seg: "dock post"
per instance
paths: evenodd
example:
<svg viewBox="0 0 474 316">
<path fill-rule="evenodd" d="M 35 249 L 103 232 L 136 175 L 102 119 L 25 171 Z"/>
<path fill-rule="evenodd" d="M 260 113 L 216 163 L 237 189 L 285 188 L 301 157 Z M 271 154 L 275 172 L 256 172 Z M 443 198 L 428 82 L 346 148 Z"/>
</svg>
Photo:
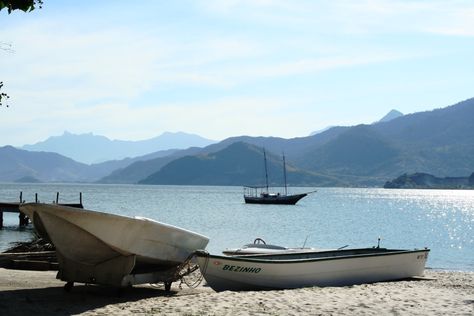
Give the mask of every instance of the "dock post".
<svg viewBox="0 0 474 316">
<path fill-rule="evenodd" d="M 0 210 L 0 229 L 3 229 L 3 211 Z"/>
<path fill-rule="evenodd" d="M 19 215 L 19 227 L 23 227 L 28 225 L 29 220 L 27 216 L 23 213 L 20 210 Z"/>
<path fill-rule="evenodd" d="M 35 193 L 35 203 L 38 203 L 38 193 Z"/>
<path fill-rule="evenodd" d="M 83 206 L 82 201 L 82 192 L 80 192 L 79 195 L 79 199 L 81 207 Z"/>
<path fill-rule="evenodd" d="M 59 192 L 57 192 L 56 197 L 56 204 L 58 204 L 59 200 Z"/>
</svg>

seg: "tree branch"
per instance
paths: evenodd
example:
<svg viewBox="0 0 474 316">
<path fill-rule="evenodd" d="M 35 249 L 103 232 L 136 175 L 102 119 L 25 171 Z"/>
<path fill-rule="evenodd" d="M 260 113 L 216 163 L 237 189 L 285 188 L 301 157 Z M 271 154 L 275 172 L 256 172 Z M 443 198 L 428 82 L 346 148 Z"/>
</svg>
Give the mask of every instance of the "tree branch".
<svg viewBox="0 0 474 316">
<path fill-rule="evenodd" d="M 5 93 L 0 91 L 0 102 L 0 106 L 3 106 L 3 102 L 5 102 L 4 100 L 9 98 L 9 96 Z M 0 90 L 3 86 L 3 82 L 0 82 Z M 5 103 L 5 106 L 8 107 L 9 107 L 9 105 Z"/>
<path fill-rule="evenodd" d="M 37 7 L 41 9 L 43 4 L 43 0 L 0 0 L 0 11 L 5 8 L 7 9 L 9 14 L 13 11 L 16 10 L 20 10 L 26 12 L 32 11 L 33 10 Z"/>
</svg>

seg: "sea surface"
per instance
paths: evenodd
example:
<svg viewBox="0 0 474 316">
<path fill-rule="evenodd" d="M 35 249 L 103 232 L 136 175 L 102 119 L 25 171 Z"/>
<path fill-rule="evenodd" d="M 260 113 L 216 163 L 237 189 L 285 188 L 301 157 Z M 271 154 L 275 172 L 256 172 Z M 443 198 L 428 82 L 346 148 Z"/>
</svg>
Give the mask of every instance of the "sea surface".
<svg viewBox="0 0 474 316">
<path fill-rule="evenodd" d="M 380 237 L 380 247 L 404 249 L 429 247 L 431 250 L 427 266 L 436 269 L 474 271 L 474 190 L 410 190 L 359 188 L 290 188 L 291 193 L 296 193 L 317 190 L 293 206 L 263 205 L 244 204 L 242 187 L 186 186 L 106 185 L 82 184 L 0 184 L 0 202 L 17 202 L 22 191 L 24 201 L 33 202 L 37 192 L 39 201 L 49 203 L 54 201 L 59 191 L 59 203 L 77 203 L 82 191 L 84 208 L 129 216 L 143 216 L 200 233 L 209 237 L 208 251 L 218 254 L 226 248 L 238 247 L 251 242 L 258 237 L 262 238 L 268 243 L 286 246 L 308 246 L 320 248 L 337 248 L 347 245 L 351 247 L 376 247 Z M 32 226 L 18 229 L 18 214 L 4 213 L 4 229 L 0 231 L 0 252 L 11 246 L 11 242 L 29 240 L 34 232 Z"/>
</svg>

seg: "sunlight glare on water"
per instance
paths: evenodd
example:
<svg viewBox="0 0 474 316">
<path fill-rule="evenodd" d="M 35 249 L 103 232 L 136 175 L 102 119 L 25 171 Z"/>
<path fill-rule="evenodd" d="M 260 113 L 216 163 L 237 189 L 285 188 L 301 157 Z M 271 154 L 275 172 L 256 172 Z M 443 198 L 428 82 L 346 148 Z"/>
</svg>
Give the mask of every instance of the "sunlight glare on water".
<svg viewBox="0 0 474 316">
<path fill-rule="evenodd" d="M 78 202 L 79 192 L 83 193 L 84 208 L 129 216 L 142 216 L 197 232 L 210 237 L 210 242 L 207 248 L 211 253 L 219 253 L 226 248 L 238 247 L 251 242 L 257 237 L 262 237 L 269 243 L 287 246 L 310 246 L 320 248 L 337 248 L 347 245 L 351 247 L 375 247 L 380 236 L 382 247 L 407 249 L 429 247 L 431 251 L 428 262 L 428 267 L 474 271 L 474 190 L 405 190 L 334 188 L 318 188 L 316 193 L 308 195 L 294 206 L 244 204 L 241 187 L 177 186 L 38 184 L 31 185 L 19 184 L 0 184 L 0 201 L 16 201 L 21 190 L 26 201 L 33 201 L 36 191 L 41 201 L 50 203 L 56 198 L 56 192 L 60 192 L 60 202 Z M 30 238 L 32 228 L 21 231 L 17 230 L 18 214 L 5 214 L 5 224 L 7 228 L 0 232 L 0 248 L 5 249 L 9 242 Z M 311 191 L 317 188 L 291 188 L 292 193 Z"/>
</svg>

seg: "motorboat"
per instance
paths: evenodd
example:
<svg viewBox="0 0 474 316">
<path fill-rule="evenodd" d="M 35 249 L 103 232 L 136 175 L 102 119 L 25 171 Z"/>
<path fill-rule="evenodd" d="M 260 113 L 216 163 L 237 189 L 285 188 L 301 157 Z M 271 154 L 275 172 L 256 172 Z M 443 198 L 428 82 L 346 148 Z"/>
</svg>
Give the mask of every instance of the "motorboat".
<svg viewBox="0 0 474 316">
<path fill-rule="evenodd" d="M 68 287 L 72 287 L 72 282 L 93 283 L 118 286 L 122 287 L 136 284 L 165 282 L 166 287 L 170 287 L 178 268 L 195 250 L 205 248 L 210 240 L 205 236 L 174 226 L 143 217 L 130 217 L 52 204 L 29 203 L 20 205 L 20 210 L 30 218 L 39 234 L 52 242 L 56 249 L 59 266 L 57 278 L 67 282 Z"/>
<path fill-rule="evenodd" d="M 410 250 L 390 249 L 375 247 L 371 248 L 362 248 L 307 252 L 268 254 L 237 256 L 226 256 L 212 255 L 205 251 L 196 252 L 199 267 L 204 278 L 209 286 L 216 291 L 270 290 L 277 289 L 287 289 L 316 286 L 342 286 L 404 279 L 416 276 L 423 276 L 425 266 L 430 250 L 426 248 Z"/>
</svg>

